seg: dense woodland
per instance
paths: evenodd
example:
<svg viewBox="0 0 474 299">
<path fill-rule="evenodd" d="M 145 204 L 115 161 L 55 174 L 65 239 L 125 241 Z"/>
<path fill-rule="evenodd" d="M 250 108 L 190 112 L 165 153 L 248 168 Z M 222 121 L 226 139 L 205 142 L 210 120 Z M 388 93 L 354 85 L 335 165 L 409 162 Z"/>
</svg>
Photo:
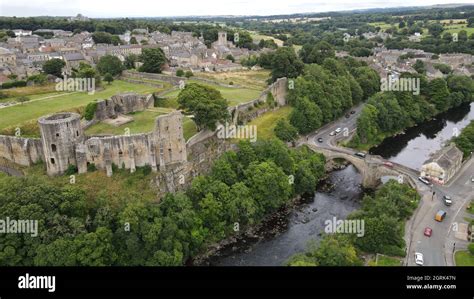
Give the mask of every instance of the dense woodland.
<svg viewBox="0 0 474 299">
<path fill-rule="evenodd" d="M 445 78 L 440 78 L 428 81 L 424 75 L 404 73 L 401 77 L 411 78 L 416 77 L 420 78 L 421 91 L 420 95 L 414 95 L 410 92 L 388 92 L 378 93 L 372 96 L 368 101 L 357 121 L 357 133 L 351 142 L 351 146 L 367 148 L 379 143 L 385 138 L 417 124 L 451 108 L 456 107 L 464 103 L 468 103 L 473 101 L 474 88 L 474 81 L 470 77 L 464 76 L 456 76 L 452 75 Z"/>
<path fill-rule="evenodd" d="M 85 266 L 132 265 L 160 266 L 181 265 L 189 258 L 205 250 L 207 246 L 219 241 L 239 230 L 258 223 L 266 216 L 291 201 L 295 196 L 313 192 L 317 183 L 324 175 L 324 157 L 305 148 L 289 149 L 281 141 L 274 141 L 252 143 L 240 142 L 238 151 L 226 153 L 216 161 L 209 175 L 196 177 L 187 191 L 183 193 L 169 194 L 158 203 L 144 197 L 149 186 L 139 191 L 128 191 L 127 186 L 122 186 L 119 198 L 106 193 L 95 194 L 93 199 L 88 199 L 82 186 L 67 183 L 61 184 L 55 183 L 43 176 L 34 175 L 21 178 L 0 175 L 0 219 L 38 219 L 40 232 L 36 238 L 26 234 L 0 234 L 0 266 L 21 265 L 49 265 L 64 266 L 81 265 Z M 129 184 L 143 183 L 151 180 L 150 168 L 139 168 L 136 174 L 130 175 Z"/>
</svg>

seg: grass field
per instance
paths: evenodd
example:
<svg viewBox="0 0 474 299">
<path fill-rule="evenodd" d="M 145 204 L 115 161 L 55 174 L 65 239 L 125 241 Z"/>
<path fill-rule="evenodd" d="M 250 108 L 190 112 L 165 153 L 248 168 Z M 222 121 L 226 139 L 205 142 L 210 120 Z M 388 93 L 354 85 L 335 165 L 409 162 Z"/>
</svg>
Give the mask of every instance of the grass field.
<svg viewBox="0 0 474 299">
<path fill-rule="evenodd" d="M 103 89 L 92 95 L 83 92 L 73 93 L 62 93 L 58 96 L 57 92 L 43 94 L 39 95 L 31 96 L 32 101 L 23 104 L 0 109 L 0 130 L 9 127 L 20 126 L 26 122 L 35 120 L 44 115 L 64 111 L 74 111 L 81 107 L 85 107 L 88 103 L 97 99 L 105 99 L 119 93 L 130 92 L 135 92 L 141 94 L 147 94 L 161 90 L 153 87 L 116 80 L 111 85 L 103 84 Z"/>
<path fill-rule="evenodd" d="M 134 121 L 116 127 L 103 122 L 96 124 L 88 128 L 85 132 L 86 135 L 100 135 L 104 134 L 119 135 L 123 135 L 128 131 L 132 134 L 144 133 L 151 132 L 154 127 L 156 117 L 170 112 L 170 110 L 153 108 L 145 111 L 128 114 L 134 118 Z M 197 131 L 194 121 L 184 116 L 183 124 L 184 138 L 187 140 L 194 135 Z"/>
<path fill-rule="evenodd" d="M 459 251 L 455 253 L 455 260 L 456 266 L 474 266 L 474 255 L 471 254 L 467 251 Z"/>
<path fill-rule="evenodd" d="M 270 76 L 270 72 L 267 70 L 260 70 L 256 71 L 250 70 L 244 70 L 242 71 L 237 71 L 221 73 L 200 73 L 195 76 L 208 79 L 227 84 L 231 82 L 235 84 L 246 88 L 260 90 L 264 90 L 267 86 L 267 80 Z"/>
<path fill-rule="evenodd" d="M 445 33 L 445 32 L 454 33 L 458 33 L 462 30 L 464 30 L 466 31 L 468 36 L 469 36 L 474 33 L 474 28 L 470 27 L 466 27 L 468 26 L 465 24 L 451 24 L 453 25 L 448 25 L 444 26 L 445 28 L 446 29 L 442 32 Z"/>
<path fill-rule="evenodd" d="M 288 106 L 279 109 L 275 111 L 268 112 L 255 119 L 251 121 L 248 125 L 255 125 L 257 128 L 257 139 L 266 140 L 270 139 L 275 137 L 274 129 L 278 120 L 287 118 L 291 112 L 292 108 Z"/>
<path fill-rule="evenodd" d="M 234 88 L 226 87 L 215 85 L 204 84 L 201 82 L 191 80 L 191 82 L 209 86 L 214 88 L 220 91 L 225 99 L 227 99 L 229 106 L 234 106 L 240 103 L 244 103 L 257 98 L 261 93 L 261 91 L 253 89 L 243 88 Z M 180 91 L 181 90 L 175 90 L 164 95 L 167 99 L 166 104 L 167 102 L 166 108 L 177 108 L 177 103 L 176 99 Z"/>
<path fill-rule="evenodd" d="M 375 27 L 379 27 L 383 30 L 385 30 L 391 28 L 393 25 L 383 22 L 373 22 L 368 24 L 371 25 Z M 398 24 L 395 26 L 398 27 Z"/>
<path fill-rule="evenodd" d="M 8 89 L 4 90 L 0 90 L 1 94 L 2 93 L 8 96 L 4 99 L 0 99 L 0 102 L 7 102 L 12 101 L 21 96 L 27 96 L 31 99 L 37 98 L 44 97 L 44 94 L 60 94 L 60 92 L 55 92 L 55 83 L 50 84 L 35 86 L 29 86 L 25 87 Z"/>
<path fill-rule="evenodd" d="M 283 46 L 283 41 L 279 39 L 277 39 L 271 36 L 263 35 L 253 31 L 249 31 L 249 32 L 251 36 L 255 43 L 256 42 L 260 42 L 260 40 L 274 40 L 274 41 L 279 47 Z"/>
</svg>

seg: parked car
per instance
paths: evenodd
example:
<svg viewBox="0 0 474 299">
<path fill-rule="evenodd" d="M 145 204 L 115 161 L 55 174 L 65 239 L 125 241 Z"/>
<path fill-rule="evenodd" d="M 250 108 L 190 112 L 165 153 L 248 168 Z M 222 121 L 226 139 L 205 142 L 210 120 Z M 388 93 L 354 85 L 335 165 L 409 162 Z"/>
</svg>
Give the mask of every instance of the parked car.
<svg viewBox="0 0 474 299">
<path fill-rule="evenodd" d="M 435 216 L 435 220 L 439 222 L 442 222 L 446 216 L 447 213 L 445 211 L 441 210 L 439 210 Z"/>
<path fill-rule="evenodd" d="M 356 113 L 353 109 L 350 113 L 351 114 L 355 114 Z"/>
<path fill-rule="evenodd" d="M 474 182 L 474 176 L 472 177 L 471 178 L 471 182 Z"/>
<path fill-rule="evenodd" d="M 421 266 L 423 266 L 424 262 L 423 258 L 423 254 L 418 252 L 416 252 L 415 255 L 415 264 Z"/>
<path fill-rule="evenodd" d="M 365 158 L 366 156 L 366 154 L 361 152 L 357 152 L 356 154 L 355 152 L 355 155 L 361 157 L 361 158 Z"/>
<path fill-rule="evenodd" d="M 337 132 L 333 131 L 328 135 L 333 136 L 337 135 L 336 134 L 336 133 Z"/>
<path fill-rule="evenodd" d="M 428 227 L 426 227 L 424 231 L 424 235 L 428 237 L 431 237 L 432 233 L 432 229 Z"/>
<path fill-rule="evenodd" d="M 393 168 L 394 166 L 394 164 L 390 162 L 387 161 L 383 163 L 383 165 L 389 168 Z"/>
<path fill-rule="evenodd" d="M 451 206 L 452 204 L 452 200 L 450 196 L 444 195 L 443 198 L 444 204 L 447 206 Z"/>
<path fill-rule="evenodd" d="M 432 186 L 432 184 L 427 178 L 423 177 L 418 177 L 419 181 L 420 181 L 425 184 L 429 186 Z"/>
<path fill-rule="evenodd" d="M 336 134 L 338 134 L 343 130 L 341 128 L 337 128 L 335 131 Z"/>
<path fill-rule="evenodd" d="M 317 140 L 320 144 L 321 142 L 322 144 L 323 140 L 322 138 L 318 138 Z"/>
<path fill-rule="evenodd" d="M 350 114 L 346 114 L 345 116 L 346 118 L 350 118 Z"/>
</svg>

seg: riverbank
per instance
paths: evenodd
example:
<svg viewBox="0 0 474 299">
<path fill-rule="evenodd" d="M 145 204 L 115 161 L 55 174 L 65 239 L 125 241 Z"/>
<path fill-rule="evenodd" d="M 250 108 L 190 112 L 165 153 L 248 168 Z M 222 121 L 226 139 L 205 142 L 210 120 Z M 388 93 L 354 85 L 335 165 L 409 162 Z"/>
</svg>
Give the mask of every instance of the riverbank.
<svg viewBox="0 0 474 299">
<path fill-rule="evenodd" d="M 204 253 L 195 257 L 189 265 L 206 266 L 281 266 L 291 256 L 306 249 L 309 242 L 317 242 L 323 236 L 324 221 L 336 217 L 342 219 L 359 207 L 359 201 L 364 194 L 361 184 L 361 177 L 353 166 L 346 163 L 342 165 L 335 165 L 336 169 L 327 173 L 327 177 L 319 182 L 315 194 L 306 197 L 296 198 L 273 214 L 269 215 L 260 223 L 228 238 L 211 247 Z"/>
<path fill-rule="evenodd" d="M 340 145 L 362 151 L 370 152 L 377 148 L 386 144 L 395 145 L 391 140 L 398 138 L 403 140 L 405 135 L 406 135 L 410 132 L 422 131 L 426 127 L 431 125 L 429 124 L 436 124 L 438 120 L 445 120 L 453 122 L 460 122 L 459 116 L 463 116 L 467 114 L 473 110 L 474 103 L 464 103 L 458 106 L 437 114 L 419 123 L 416 123 L 396 132 L 379 132 L 374 142 L 367 143 L 361 144 L 354 144 L 353 139 Z M 457 128 L 459 132 L 463 128 Z M 453 132 L 451 132 L 451 137 L 453 137 Z M 417 129 L 421 127 L 421 130 Z"/>
</svg>

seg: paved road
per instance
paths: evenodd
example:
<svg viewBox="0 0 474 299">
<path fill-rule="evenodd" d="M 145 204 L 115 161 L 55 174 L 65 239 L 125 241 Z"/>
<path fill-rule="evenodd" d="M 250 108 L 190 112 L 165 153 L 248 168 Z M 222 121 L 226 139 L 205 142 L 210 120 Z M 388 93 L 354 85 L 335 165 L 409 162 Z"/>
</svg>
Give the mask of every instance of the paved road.
<svg viewBox="0 0 474 299">
<path fill-rule="evenodd" d="M 410 176 L 416 182 L 418 191 L 423 196 L 415 215 L 407 223 L 406 239 L 408 248 L 407 265 L 414 266 L 414 252 L 420 252 L 424 254 L 425 265 L 434 266 L 440 266 L 453 265 L 452 256 L 454 241 L 454 234 L 451 229 L 453 224 L 464 220 L 462 211 L 474 196 L 474 183 L 470 181 L 474 173 L 474 156 L 462 166 L 462 168 L 455 177 L 451 179 L 450 183 L 444 186 L 437 185 L 430 187 L 420 183 L 417 179 L 419 172 L 402 165 L 396 164 L 394 169 Z M 349 118 L 343 117 L 322 127 L 317 131 L 301 139 L 298 143 L 309 143 L 321 147 L 354 154 L 354 150 L 337 146 L 338 142 L 347 139 L 356 129 L 358 117 L 363 107 L 363 103 L 353 109 L 354 113 Z M 447 211 L 447 216 L 442 223 L 434 221 L 434 216 L 440 210 Z M 449 207 L 445 206 L 443 200 L 444 195 L 450 196 L 453 200 L 453 205 Z M 424 230 L 427 226 L 433 229 L 433 235 L 429 238 L 424 235 Z M 333 136 L 329 134 L 337 129 L 341 127 L 342 133 Z M 458 240 L 456 248 L 462 247 L 463 243 Z"/>
<path fill-rule="evenodd" d="M 445 186 L 434 186 L 433 189 L 435 196 L 426 198 L 423 203 L 423 208 L 414 220 L 412 244 L 409 251 L 408 265 L 414 265 L 414 252 L 422 252 L 424 256 L 424 264 L 428 266 L 439 266 L 454 265 L 452 258 L 453 245 L 456 241 L 458 249 L 463 243 L 461 240 L 455 240 L 453 231 L 454 223 L 465 222 L 462 212 L 471 199 L 474 199 L 474 183 L 470 181 L 474 173 L 474 157 L 467 161 L 454 178 Z M 434 216 L 440 210 L 446 211 L 447 215 L 444 221 L 440 223 L 434 220 Z M 452 206 L 448 207 L 444 205 L 443 198 L 444 194 L 450 196 L 453 200 Z M 423 234 L 425 226 L 432 228 L 433 232 L 432 237 L 427 237 Z"/>
</svg>

